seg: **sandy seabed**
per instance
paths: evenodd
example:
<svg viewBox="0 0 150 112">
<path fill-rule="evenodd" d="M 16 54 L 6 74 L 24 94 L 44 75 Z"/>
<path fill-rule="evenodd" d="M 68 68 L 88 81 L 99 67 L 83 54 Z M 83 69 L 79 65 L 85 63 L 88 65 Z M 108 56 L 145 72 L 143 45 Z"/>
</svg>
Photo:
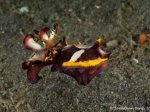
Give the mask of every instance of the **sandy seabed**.
<svg viewBox="0 0 150 112">
<path fill-rule="evenodd" d="M 150 0 L 81 0 L 77 1 L 67 0 L 40 0 L 36 1 L 30 0 L 9 0 L 11 1 L 1 0 L 0 3 L 0 111 L 3 112 L 85 112 L 91 112 L 93 111 L 97 112 L 108 111 L 141 111 L 150 110 L 150 54 Z M 32 53 L 23 47 L 22 42 L 24 36 L 30 33 L 34 34 L 33 29 L 40 30 L 42 27 L 47 26 L 51 28 L 55 22 L 58 22 L 60 27 L 58 32 L 57 41 L 65 35 L 70 44 L 80 41 L 84 44 L 91 45 L 100 37 L 104 38 L 105 43 L 103 47 L 104 50 L 114 52 L 109 61 L 109 66 L 103 71 L 101 79 L 96 77 L 86 86 L 81 86 L 72 78 L 62 73 L 57 72 L 53 73 L 50 71 L 50 67 L 46 67 L 38 74 L 43 77 L 38 83 L 33 85 L 28 82 L 26 75 L 26 71 L 21 69 L 21 63 L 29 58 Z M 143 44 L 139 44 L 138 39 L 139 35 L 143 33 L 147 35 L 147 41 Z M 25 10 L 21 10 L 24 6 Z M 116 44 L 113 44 L 114 40 Z"/>
</svg>

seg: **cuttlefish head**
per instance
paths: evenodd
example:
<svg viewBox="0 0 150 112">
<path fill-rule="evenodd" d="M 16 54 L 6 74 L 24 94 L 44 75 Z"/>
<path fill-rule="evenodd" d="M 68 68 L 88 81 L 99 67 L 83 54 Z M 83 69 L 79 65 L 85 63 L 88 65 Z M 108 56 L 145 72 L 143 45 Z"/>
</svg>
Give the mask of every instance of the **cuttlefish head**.
<svg viewBox="0 0 150 112">
<path fill-rule="evenodd" d="M 55 60 L 54 57 L 56 57 L 57 53 L 57 51 L 53 49 L 55 39 L 57 35 L 58 25 L 58 23 L 54 24 L 54 27 L 49 36 L 46 32 L 46 31 L 50 29 L 47 27 L 42 28 L 40 31 L 34 30 L 34 31 L 43 42 L 43 46 L 42 46 L 39 44 L 34 40 L 34 36 L 31 34 L 26 35 L 23 40 L 23 44 L 25 48 L 29 50 L 34 52 L 34 55 L 29 59 L 22 63 L 22 68 L 24 69 L 28 69 L 27 75 L 28 79 L 31 83 L 35 83 L 38 82 L 38 81 L 41 77 L 38 76 L 38 72 L 45 66 L 52 64 Z M 52 55 L 47 55 L 47 54 L 51 54 Z M 49 52 L 51 53 L 46 53 Z"/>
</svg>

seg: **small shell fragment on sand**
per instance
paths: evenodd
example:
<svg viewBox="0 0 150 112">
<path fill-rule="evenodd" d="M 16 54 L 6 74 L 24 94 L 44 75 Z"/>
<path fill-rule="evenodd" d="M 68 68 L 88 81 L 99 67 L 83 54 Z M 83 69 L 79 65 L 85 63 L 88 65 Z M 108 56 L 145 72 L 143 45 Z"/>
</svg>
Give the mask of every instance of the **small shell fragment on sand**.
<svg viewBox="0 0 150 112">
<path fill-rule="evenodd" d="M 118 46 L 118 41 L 117 40 L 114 40 L 107 42 L 106 45 L 108 48 L 114 48 Z"/>
<path fill-rule="evenodd" d="M 23 13 L 25 12 L 29 12 L 29 8 L 26 6 L 24 6 L 20 8 L 19 11 Z"/>
</svg>

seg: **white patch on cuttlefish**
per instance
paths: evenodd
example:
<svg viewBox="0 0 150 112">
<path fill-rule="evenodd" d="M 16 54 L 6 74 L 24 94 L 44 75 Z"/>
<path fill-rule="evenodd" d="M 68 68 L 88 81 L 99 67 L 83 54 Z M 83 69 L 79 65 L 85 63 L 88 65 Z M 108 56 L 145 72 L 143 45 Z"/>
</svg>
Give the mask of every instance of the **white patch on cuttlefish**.
<svg viewBox="0 0 150 112">
<path fill-rule="evenodd" d="M 102 58 L 104 57 L 106 53 L 99 47 L 98 50 Z"/>
<path fill-rule="evenodd" d="M 65 45 L 67 46 L 63 47 L 62 51 L 66 50 L 72 47 L 72 45 Z"/>
<path fill-rule="evenodd" d="M 44 40 L 48 40 L 48 35 L 45 33 L 44 32 L 43 38 Z"/>
<path fill-rule="evenodd" d="M 81 49 L 84 48 L 82 49 L 87 49 L 92 47 L 90 46 L 85 45 L 81 44 L 77 44 L 79 45 L 74 45 L 77 47 Z"/>
<path fill-rule="evenodd" d="M 29 60 L 35 60 L 44 61 L 45 57 L 45 50 L 40 50 L 42 51 L 35 52 L 34 56 Z"/>
<path fill-rule="evenodd" d="M 74 53 L 69 61 L 73 61 L 74 62 L 83 54 L 85 50 L 81 49 L 82 50 L 77 51 Z"/>
<path fill-rule="evenodd" d="M 29 47 L 36 51 L 39 50 L 43 49 L 42 48 L 42 46 L 34 41 L 32 37 L 31 39 L 28 40 L 26 44 L 27 46 L 28 47 Z"/>
</svg>

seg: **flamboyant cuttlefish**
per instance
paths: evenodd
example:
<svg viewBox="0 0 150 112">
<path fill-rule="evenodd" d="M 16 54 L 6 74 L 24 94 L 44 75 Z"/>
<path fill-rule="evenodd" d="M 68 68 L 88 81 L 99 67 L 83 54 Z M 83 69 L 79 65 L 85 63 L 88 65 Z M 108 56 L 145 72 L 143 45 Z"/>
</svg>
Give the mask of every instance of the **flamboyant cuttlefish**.
<svg viewBox="0 0 150 112">
<path fill-rule="evenodd" d="M 79 44 L 75 45 L 76 44 L 70 45 L 68 43 L 65 37 L 64 36 L 62 40 L 60 40 L 55 44 L 54 45 L 54 41 L 57 35 L 58 25 L 56 22 L 53 29 L 49 35 L 46 33 L 49 28 L 45 27 L 39 31 L 35 30 L 34 31 L 43 42 L 43 46 L 42 46 L 34 41 L 34 36 L 31 34 L 26 35 L 23 40 L 23 44 L 25 48 L 34 52 L 34 56 L 31 58 L 22 63 L 22 68 L 24 69 L 28 69 L 27 73 L 27 77 L 29 81 L 29 82 L 33 84 L 38 82 L 41 77 L 37 75 L 41 69 L 45 66 L 50 65 L 52 65 L 51 70 L 53 72 L 58 70 L 72 77 L 81 85 L 87 85 L 95 76 L 99 77 L 101 72 L 107 67 L 109 58 L 111 53 L 107 53 L 102 50 L 101 47 L 103 43 L 103 39 L 99 38 L 92 46 L 82 45 L 79 41 Z"/>
</svg>

